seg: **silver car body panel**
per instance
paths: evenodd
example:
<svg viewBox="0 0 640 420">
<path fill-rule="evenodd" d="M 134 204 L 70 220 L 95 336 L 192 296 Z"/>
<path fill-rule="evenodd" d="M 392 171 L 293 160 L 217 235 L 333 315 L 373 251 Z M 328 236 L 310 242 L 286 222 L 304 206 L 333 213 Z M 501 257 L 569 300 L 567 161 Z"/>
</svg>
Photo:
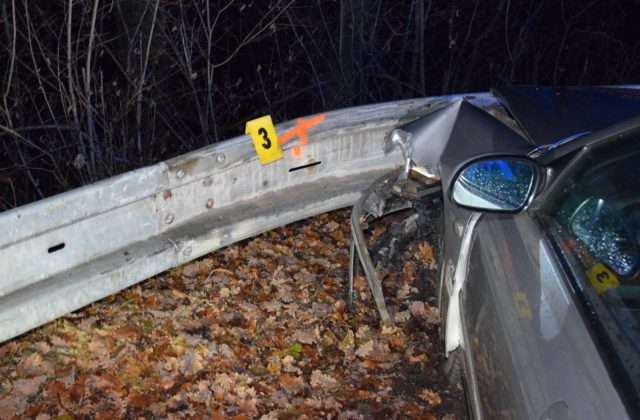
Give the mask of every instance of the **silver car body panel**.
<svg viewBox="0 0 640 420">
<path fill-rule="evenodd" d="M 557 410 L 553 419 L 628 418 L 627 413 L 587 325 L 576 304 L 563 272 L 538 225 L 528 214 L 512 215 L 495 215 L 486 215 L 477 226 L 469 261 L 469 273 L 463 298 L 462 313 L 466 323 L 468 352 L 472 358 L 483 415 L 488 418 L 542 418 L 552 405 L 560 400 L 566 407 L 566 415 L 560 418 Z"/>
</svg>

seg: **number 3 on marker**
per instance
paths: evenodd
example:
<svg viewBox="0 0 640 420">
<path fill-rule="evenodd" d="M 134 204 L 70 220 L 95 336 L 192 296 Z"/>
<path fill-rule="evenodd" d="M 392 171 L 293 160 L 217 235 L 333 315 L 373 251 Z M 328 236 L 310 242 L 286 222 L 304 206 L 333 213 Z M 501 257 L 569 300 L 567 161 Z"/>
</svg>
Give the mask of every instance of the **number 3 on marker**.
<svg viewBox="0 0 640 420">
<path fill-rule="evenodd" d="M 265 142 L 263 144 L 262 142 L 262 147 L 266 149 L 269 149 L 271 146 L 271 142 L 269 138 L 268 139 L 268 134 L 265 128 L 261 127 L 260 127 L 258 131 L 258 134 L 261 135 Z"/>
<path fill-rule="evenodd" d="M 263 165 L 282 158 L 284 155 L 279 143 L 278 139 L 272 120 L 270 116 L 264 116 L 247 122 L 245 133 L 250 135 L 260 161 Z"/>
<path fill-rule="evenodd" d="M 620 283 L 618 279 L 613 272 L 610 271 L 604 264 L 600 263 L 596 263 L 595 265 L 586 271 L 587 276 L 590 280 L 594 288 L 598 294 L 602 294 L 609 289 L 618 287 Z"/>
</svg>

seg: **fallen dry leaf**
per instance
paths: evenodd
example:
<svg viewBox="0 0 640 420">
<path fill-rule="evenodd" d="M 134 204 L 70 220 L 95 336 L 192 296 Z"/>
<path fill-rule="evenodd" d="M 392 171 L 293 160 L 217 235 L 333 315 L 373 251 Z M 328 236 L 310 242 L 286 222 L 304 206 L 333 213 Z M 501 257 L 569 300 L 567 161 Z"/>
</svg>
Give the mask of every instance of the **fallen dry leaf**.
<svg viewBox="0 0 640 420">
<path fill-rule="evenodd" d="M 441 404 L 442 400 L 439 394 L 436 392 L 429 389 L 421 389 L 418 394 L 419 397 L 425 401 L 431 406 L 436 406 L 440 404 Z"/>
<path fill-rule="evenodd" d="M 318 370 L 313 370 L 311 377 L 311 386 L 315 388 L 320 388 L 326 390 L 330 390 L 335 388 L 339 385 L 337 381 L 332 377 L 322 373 Z"/>
<path fill-rule="evenodd" d="M 367 359 L 361 361 L 362 365 L 366 367 L 367 369 L 376 370 L 380 369 L 380 367 L 378 363 L 373 360 Z"/>
<path fill-rule="evenodd" d="M 198 373 L 203 367 L 202 362 L 202 356 L 197 352 L 193 349 L 188 349 L 179 359 L 179 371 L 184 375 L 194 375 Z"/>
<path fill-rule="evenodd" d="M 365 359 L 367 359 L 371 357 L 373 353 L 374 349 L 374 340 L 370 340 L 359 346 L 355 353 L 358 357 Z"/>
<path fill-rule="evenodd" d="M 339 300 L 334 303 L 333 308 L 334 313 L 333 314 L 333 318 L 336 320 L 345 320 L 348 318 L 346 313 L 345 312 L 346 306 L 346 302 L 342 300 Z"/>
<path fill-rule="evenodd" d="M 399 311 L 401 312 L 396 312 L 394 315 L 394 321 L 397 323 L 404 323 L 408 321 L 411 317 L 411 312 L 409 311 Z"/>
<path fill-rule="evenodd" d="M 292 395 L 297 394 L 304 389 L 306 385 L 302 379 L 298 377 L 295 377 L 289 374 L 284 374 L 279 377 L 278 381 L 283 388 L 287 393 Z"/>
<path fill-rule="evenodd" d="M 334 221 L 331 221 L 325 225 L 326 229 L 330 232 L 332 232 L 339 228 L 340 226 L 339 224 Z"/>
<path fill-rule="evenodd" d="M 369 325 L 361 325 L 357 330 L 356 334 L 356 338 L 359 340 L 369 339 L 373 337 L 373 333 Z"/>
<path fill-rule="evenodd" d="M 437 269 L 437 262 L 435 258 L 434 253 L 433 247 L 430 243 L 426 241 L 418 245 L 418 250 L 416 258 L 424 264 L 428 269 L 433 270 Z"/>
<path fill-rule="evenodd" d="M 349 358 L 353 354 L 355 345 L 355 336 L 353 330 L 349 329 L 340 344 L 340 350 L 344 353 L 345 357 Z"/>
<path fill-rule="evenodd" d="M 8 397 L 0 400 L 0 413 L 3 413 L 8 416 L 18 416 L 22 415 L 27 407 L 28 402 L 26 397 L 19 393 L 15 393 Z"/>
<path fill-rule="evenodd" d="M 304 344 L 313 344 L 316 340 L 316 333 L 314 328 L 306 328 L 300 329 L 295 331 L 294 336 L 294 340 Z"/>
<path fill-rule="evenodd" d="M 396 298 L 399 300 L 403 300 L 407 298 L 411 295 L 417 293 L 418 293 L 418 289 L 406 283 L 401 287 L 396 294 Z"/>
<path fill-rule="evenodd" d="M 40 391 L 42 386 L 47 379 L 47 375 L 43 375 L 35 377 L 26 379 L 18 379 L 13 382 L 13 389 L 17 392 L 28 398 L 34 396 Z"/>
<path fill-rule="evenodd" d="M 438 325 L 440 322 L 440 317 L 439 310 L 435 307 L 428 305 L 421 301 L 414 301 L 409 305 L 409 309 L 412 315 L 421 323 L 425 324 Z"/>
<path fill-rule="evenodd" d="M 51 376 L 55 373 L 55 369 L 53 365 L 50 361 L 44 359 L 42 355 L 38 353 L 33 353 L 25 359 L 18 365 L 17 370 L 23 376 L 31 377 L 38 376 L 42 375 Z"/>
<path fill-rule="evenodd" d="M 258 415 L 257 401 L 254 397 L 242 398 L 238 403 L 238 408 L 241 413 L 246 415 L 251 418 Z"/>
<path fill-rule="evenodd" d="M 405 337 L 402 332 L 398 332 L 398 333 L 386 335 L 385 338 L 386 341 L 392 349 L 394 351 L 399 352 L 403 350 L 405 346 Z"/>
</svg>

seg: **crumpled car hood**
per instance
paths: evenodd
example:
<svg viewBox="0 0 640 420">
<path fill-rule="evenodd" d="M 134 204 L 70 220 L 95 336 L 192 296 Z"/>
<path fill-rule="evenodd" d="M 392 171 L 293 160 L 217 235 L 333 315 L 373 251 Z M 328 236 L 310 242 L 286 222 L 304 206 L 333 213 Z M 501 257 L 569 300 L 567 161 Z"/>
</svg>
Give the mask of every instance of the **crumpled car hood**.
<svg viewBox="0 0 640 420">
<path fill-rule="evenodd" d="M 486 154 L 525 155 L 532 149 L 532 145 L 524 138 L 494 117 L 464 100 L 460 100 L 421 118 L 399 127 L 399 129 L 411 134 L 412 149 L 411 158 L 417 164 L 437 173 L 441 177 L 443 188 L 447 189 L 451 178 L 462 164 L 471 157 Z"/>
</svg>

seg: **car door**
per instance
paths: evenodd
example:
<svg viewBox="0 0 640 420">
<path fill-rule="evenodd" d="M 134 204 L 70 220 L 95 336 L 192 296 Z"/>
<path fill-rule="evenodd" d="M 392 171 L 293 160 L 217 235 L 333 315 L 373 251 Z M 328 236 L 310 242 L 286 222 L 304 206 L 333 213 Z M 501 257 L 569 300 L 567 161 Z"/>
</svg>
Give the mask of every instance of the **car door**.
<svg viewBox="0 0 640 420">
<path fill-rule="evenodd" d="M 625 413 L 596 347 L 566 284 L 562 271 L 534 219 L 525 214 L 515 215 L 486 215 L 478 225 L 470 256 L 469 275 L 462 297 L 468 348 L 477 380 L 479 398 L 483 414 L 488 418 L 540 419 L 550 410 L 554 412 L 553 419 L 588 418 L 603 418 L 616 413 L 612 418 L 625 418 Z"/>
<path fill-rule="evenodd" d="M 621 399 L 620 392 L 633 394 L 635 367 L 619 361 L 619 354 L 611 355 L 610 347 L 618 347 L 610 341 L 604 341 L 595 325 L 603 323 L 594 310 L 594 300 L 585 300 L 582 292 L 595 288 L 593 295 L 604 299 L 606 288 L 599 284 L 606 277 L 614 277 L 614 269 L 607 268 L 590 277 L 594 269 L 628 259 L 608 257 L 600 244 L 590 249 L 577 247 L 575 237 L 551 234 L 547 219 L 560 219 L 568 204 L 572 205 L 569 215 L 591 202 L 590 194 L 595 191 L 606 196 L 612 193 L 611 180 L 601 181 L 603 175 L 592 170 L 586 196 L 574 197 L 577 186 L 588 182 L 584 176 L 562 182 L 563 177 L 534 203 L 529 211 L 519 214 L 485 214 L 476 226 L 469 258 L 467 277 L 461 300 L 467 370 L 473 372 L 471 388 L 476 393 L 481 415 L 487 418 L 552 419 L 627 418 L 638 400 Z M 625 207 L 640 200 L 636 182 L 627 182 L 630 186 L 623 195 Z M 629 276 L 629 285 L 640 285 L 636 267 L 622 273 Z M 613 160 L 610 166 L 621 174 L 617 184 L 630 172 L 621 170 L 621 161 Z M 590 260 L 584 267 L 574 261 L 572 254 L 586 254 Z M 629 162 L 629 168 L 640 168 L 640 153 L 636 151 L 637 162 Z M 623 353 L 627 359 L 637 357 L 637 349 Z M 629 294 L 625 288 L 609 285 L 610 290 Z M 554 210 L 549 202 L 568 203 Z M 632 376 L 631 381 L 625 381 L 621 370 Z M 603 234 L 603 229 L 590 228 L 592 233 Z M 591 161 L 582 166 L 595 166 Z"/>
</svg>

